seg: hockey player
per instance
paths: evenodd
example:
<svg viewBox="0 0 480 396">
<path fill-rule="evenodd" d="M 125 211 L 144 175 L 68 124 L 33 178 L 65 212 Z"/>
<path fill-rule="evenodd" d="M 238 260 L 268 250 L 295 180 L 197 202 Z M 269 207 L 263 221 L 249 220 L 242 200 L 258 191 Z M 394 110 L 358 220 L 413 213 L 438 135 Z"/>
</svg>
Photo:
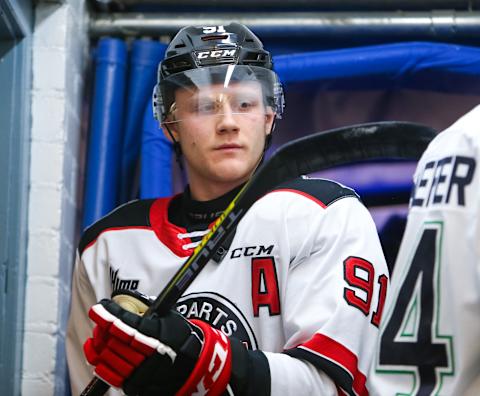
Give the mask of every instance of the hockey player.
<svg viewBox="0 0 480 396">
<path fill-rule="evenodd" d="M 415 174 L 415 188 L 411 198 L 407 224 L 392 277 L 391 292 L 387 299 L 377 354 L 369 379 L 369 388 L 374 395 L 480 395 L 480 344 L 477 339 L 480 332 L 480 227 L 480 176 L 478 166 L 480 155 L 480 105 L 461 118 L 432 141 L 419 162 Z"/>
<path fill-rule="evenodd" d="M 93 371 L 85 362 L 82 347 L 97 376 L 129 395 L 177 394 L 294 395 L 367 395 L 366 374 L 371 362 L 387 285 L 387 269 L 373 220 L 353 190 L 331 181 L 302 178 L 278 187 L 257 201 L 240 221 L 227 253 L 219 263 L 211 260 L 167 316 L 143 318 L 122 308 L 110 299 L 112 293 L 157 295 L 197 245 L 209 227 L 252 174 L 261 161 L 275 121 L 283 109 L 283 94 L 269 54 L 255 35 L 242 24 L 233 23 L 223 26 L 183 28 L 172 41 L 160 66 L 156 97 L 156 113 L 168 136 L 183 155 L 190 184 L 183 193 L 170 198 L 136 201 L 123 205 L 86 230 L 80 242 L 73 283 L 72 302 L 67 338 L 68 360 L 73 393 L 78 394 L 91 378 Z"/>
</svg>

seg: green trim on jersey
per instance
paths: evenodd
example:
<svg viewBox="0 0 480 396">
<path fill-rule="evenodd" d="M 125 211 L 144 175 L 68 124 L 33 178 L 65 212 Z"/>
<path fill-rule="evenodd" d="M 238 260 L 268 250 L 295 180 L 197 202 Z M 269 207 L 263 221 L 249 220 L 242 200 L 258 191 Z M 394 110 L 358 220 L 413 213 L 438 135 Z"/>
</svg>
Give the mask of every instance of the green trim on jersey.
<svg viewBox="0 0 480 396">
<path fill-rule="evenodd" d="M 434 302 L 432 323 L 431 328 L 435 328 L 435 333 L 432 338 L 432 344 L 444 344 L 446 347 L 446 351 L 448 362 L 448 366 L 444 368 L 441 367 L 435 368 L 436 378 L 435 387 L 431 394 L 437 396 L 441 392 L 444 376 L 455 376 L 455 366 L 453 356 L 453 335 L 440 334 L 439 326 L 440 306 L 441 302 L 439 299 L 441 293 L 435 292 L 441 289 L 440 278 L 440 270 L 442 263 L 441 251 L 443 240 L 443 232 L 444 226 L 443 221 L 428 221 L 423 223 L 421 230 L 417 234 L 417 240 L 410 254 L 409 263 L 412 263 L 418 249 L 421 239 L 427 229 L 436 230 L 434 273 Z M 407 309 L 394 342 L 401 341 L 403 337 L 411 336 L 415 342 L 422 316 L 421 309 L 421 278 L 422 274 L 419 274 L 412 294 L 408 303 Z M 396 396 L 414 396 L 418 390 L 419 379 L 418 369 L 382 369 L 381 366 L 389 366 L 379 364 L 379 349 L 375 357 L 375 370 L 377 374 L 404 375 L 412 375 L 413 386 L 409 393 L 396 392 Z M 390 320 L 394 311 L 397 306 L 394 304 L 390 306 L 384 321 L 381 326 L 381 337 L 383 335 L 386 325 Z M 408 264 L 401 275 L 401 285 L 403 286 L 406 278 L 412 266 Z M 407 330 L 414 326 L 410 335 Z"/>
</svg>

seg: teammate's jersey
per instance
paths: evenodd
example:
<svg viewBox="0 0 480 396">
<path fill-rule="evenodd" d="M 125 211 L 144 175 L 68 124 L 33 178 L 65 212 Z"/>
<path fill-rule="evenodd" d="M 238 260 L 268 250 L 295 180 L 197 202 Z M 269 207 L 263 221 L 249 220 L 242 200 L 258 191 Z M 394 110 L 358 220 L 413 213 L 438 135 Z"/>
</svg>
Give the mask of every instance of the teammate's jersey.
<svg viewBox="0 0 480 396">
<path fill-rule="evenodd" d="M 478 164 L 480 157 L 480 107 L 477 107 L 435 138 L 426 150 L 418 164 L 415 176 L 415 188 L 411 198 L 407 225 L 393 273 L 391 286 L 381 327 L 381 336 L 369 379 L 369 388 L 372 394 L 383 395 L 480 395 L 480 221 L 479 217 L 480 197 L 480 178 Z"/>
<path fill-rule="evenodd" d="M 227 254 L 220 264 L 210 261 L 178 302 L 177 309 L 188 318 L 199 318 L 220 329 L 227 335 L 237 337 L 249 348 L 263 350 L 269 362 L 272 395 L 301 395 L 344 394 L 367 395 L 366 376 L 373 354 L 387 283 L 387 269 L 374 224 L 369 213 L 352 190 L 331 181 L 314 179 L 298 179 L 267 194 L 253 205 L 239 224 Z M 88 308 L 102 298 L 109 298 L 113 290 L 120 288 L 134 289 L 155 297 L 192 252 L 196 243 L 191 240 L 203 235 L 200 231 L 191 232 L 169 222 L 168 209 L 171 197 L 156 200 L 135 201 L 120 207 L 88 230 L 82 238 L 74 276 L 71 313 L 67 337 L 68 360 L 74 392 L 81 390 L 91 377 L 91 370 L 85 365 L 81 347 L 93 330 L 87 315 Z"/>
</svg>

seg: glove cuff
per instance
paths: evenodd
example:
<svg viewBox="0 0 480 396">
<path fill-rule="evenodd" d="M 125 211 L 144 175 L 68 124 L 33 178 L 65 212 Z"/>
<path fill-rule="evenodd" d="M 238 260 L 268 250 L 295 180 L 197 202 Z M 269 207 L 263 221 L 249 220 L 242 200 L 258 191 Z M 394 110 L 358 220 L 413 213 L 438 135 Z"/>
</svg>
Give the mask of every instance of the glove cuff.
<svg viewBox="0 0 480 396">
<path fill-rule="evenodd" d="M 191 320 L 191 323 L 198 327 L 202 331 L 204 338 L 203 346 L 196 364 L 187 380 L 175 395 L 178 396 L 189 396 L 196 392 L 207 395 L 221 395 L 229 383 L 231 371 L 231 348 L 229 339 L 222 332 L 199 320 Z"/>
</svg>

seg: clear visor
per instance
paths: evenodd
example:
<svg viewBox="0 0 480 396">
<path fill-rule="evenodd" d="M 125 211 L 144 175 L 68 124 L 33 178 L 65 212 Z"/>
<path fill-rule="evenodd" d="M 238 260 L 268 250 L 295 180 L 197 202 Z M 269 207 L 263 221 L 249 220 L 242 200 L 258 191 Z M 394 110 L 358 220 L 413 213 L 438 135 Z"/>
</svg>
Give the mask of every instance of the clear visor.
<svg viewBox="0 0 480 396">
<path fill-rule="evenodd" d="M 279 103 L 283 98 L 280 84 L 277 76 L 273 71 L 259 67 L 240 65 L 222 65 L 190 70 L 167 77 L 162 83 L 162 94 L 166 107 L 163 122 L 168 124 L 186 120 L 201 121 L 207 117 L 239 116 L 260 119 L 266 115 L 281 115 Z"/>
</svg>

